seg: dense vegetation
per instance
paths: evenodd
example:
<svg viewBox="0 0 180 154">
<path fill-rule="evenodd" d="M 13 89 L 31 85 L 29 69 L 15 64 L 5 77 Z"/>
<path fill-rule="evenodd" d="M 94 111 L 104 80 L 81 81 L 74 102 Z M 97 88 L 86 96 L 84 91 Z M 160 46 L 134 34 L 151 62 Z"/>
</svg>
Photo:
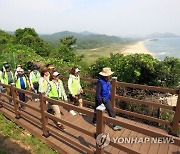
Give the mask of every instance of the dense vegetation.
<svg viewBox="0 0 180 154">
<path fill-rule="evenodd" d="M 107 67 L 107 66 L 111 68 L 115 71 L 114 76 L 117 76 L 119 81 L 127 82 L 131 83 L 144 84 L 157 86 L 166 87 L 176 87 L 179 85 L 180 81 L 180 60 L 179 58 L 167 57 L 162 61 L 155 59 L 150 55 L 144 54 L 139 54 L 129 55 L 125 56 L 121 54 L 110 55 L 112 56 L 109 58 L 102 58 L 96 61 L 90 68 L 90 74 L 94 77 L 99 77 L 98 73 L 102 70 L 103 67 Z"/>
</svg>

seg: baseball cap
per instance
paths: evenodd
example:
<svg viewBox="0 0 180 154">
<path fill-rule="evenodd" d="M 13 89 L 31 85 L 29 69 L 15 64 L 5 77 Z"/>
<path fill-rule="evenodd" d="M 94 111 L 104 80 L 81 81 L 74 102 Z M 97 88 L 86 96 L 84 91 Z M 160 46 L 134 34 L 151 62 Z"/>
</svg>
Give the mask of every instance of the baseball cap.
<svg viewBox="0 0 180 154">
<path fill-rule="evenodd" d="M 75 73 L 80 72 L 80 69 L 78 68 L 76 68 Z"/>
<path fill-rule="evenodd" d="M 53 76 L 57 76 L 61 74 L 57 72 L 55 72 L 54 71 Z"/>
</svg>

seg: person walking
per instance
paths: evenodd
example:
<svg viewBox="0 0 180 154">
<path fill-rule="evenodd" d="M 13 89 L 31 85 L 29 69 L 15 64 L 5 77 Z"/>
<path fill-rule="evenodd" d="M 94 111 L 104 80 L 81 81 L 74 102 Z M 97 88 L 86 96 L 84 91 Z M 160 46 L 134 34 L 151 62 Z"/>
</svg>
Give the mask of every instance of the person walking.
<svg viewBox="0 0 180 154">
<path fill-rule="evenodd" d="M 28 79 L 27 78 L 24 74 L 24 70 L 22 68 L 18 67 L 16 71 L 17 71 L 16 87 L 17 88 L 21 89 L 26 90 L 28 86 L 30 86 L 28 83 Z M 25 103 L 25 93 L 21 92 L 18 92 L 19 98 L 19 100 Z M 23 104 L 22 106 L 21 104 L 21 108 L 24 108 Z"/>
<path fill-rule="evenodd" d="M 107 110 L 109 116 L 115 118 L 116 118 L 116 115 L 112 108 L 111 101 L 110 103 L 111 93 L 111 85 L 110 81 L 111 75 L 115 72 L 112 72 L 110 68 L 103 68 L 103 69 L 99 74 L 102 76 L 98 79 L 96 87 L 95 104 L 94 113 L 93 121 L 93 124 L 96 125 L 96 108 L 103 103 Z M 113 128 L 114 130 L 118 130 L 124 128 L 120 126 L 115 126 L 114 124 Z"/>
<path fill-rule="evenodd" d="M 35 92 L 34 93 L 38 94 L 39 90 L 39 86 L 40 72 L 38 70 L 38 66 L 36 65 L 33 66 L 33 70 L 34 71 L 30 72 L 29 77 L 31 89 Z M 34 99 L 35 103 L 36 102 L 40 100 L 37 98 Z"/>
<path fill-rule="evenodd" d="M 39 82 L 39 93 L 41 93 L 45 96 L 47 96 L 47 93 L 50 86 L 49 82 L 50 80 L 49 81 L 50 76 L 48 75 L 50 75 L 48 70 L 49 69 L 45 67 L 43 68 L 42 68 L 41 72 L 41 76 Z M 52 110 L 48 102 L 46 100 L 46 107 L 48 112 L 51 113 L 52 111 Z"/>
<path fill-rule="evenodd" d="M 2 76 L 2 80 L 3 84 L 8 85 L 14 84 L 15 82 L 15 78 L 13 73 L 10 69 L 10 65 L 6 62 L 7 63 L 4 63 L 3 67 L 2 71 L 3 70 Z M 7 89 L 6 87 L 7 95 L 12 96 L 12 93 L 10 88 L 8 87 Z M 9 103 L 12 103 L 12 99 L 11 100 L 10 98 Z"/>
<path fill-rule="evenodd" d="M 51 77 L 50 79 L 51 81 L 49 82 L 50 86 L 49 90 L 48 88 L 48 93 L 47 93 L 49 98 L 55 99 L 58 100 L 63 100 L 67 101 L 67 95 L 66 95 L 62 81 L 59 79 L 59 75 L 61 75 L 57 72 L 54 72 Z M 54 105 L 53 103 L 49 102 L 48 103 L 51 107 L 53 111 L 53 113 L 56 117 L 61 118 L 61 116 L 60 109 L 58 105 Z M 60 130 L 63 131 L 65 130 L 64 126 L 59 122 L 55 122 L 55 123 Z"/>
<path fill-rule="evenodd" d="M 79 73 L 80 71 L 78 67 L 73 67 L 71 70 L 71 72 L 69 76 L 68 83 L 69 97 L 70 101 L 74 104 L 77 102 L 79 103 L 79 107 L 82 108 L 83 106 L 82 95 L 81 95 L 83 92 L 83 90 L 80 83 L 80 78 Z M 70 110 L 70 114 L 75 115 L 77 114 L 73 111 L 75 110 Z M 83 113 L 78 113 L 81 114 Z"/>
<path fill-rule="evenodd" d="M 0 69 L 0 83 L 3 83 L 3 73 Z M 4 87 L 0 85 L 0 94 L 2 92 L 3 88 Z"/>
<path fill-rule="evenodd" d="M 47 68 L 43 68 L 41 71 L 41 76 L 39 80 L 39 90 L 38 91 L 46 96 L 47 96 L 47 91 L 49 83 L 49 73 Z"/>
<path fill-rule="evenodd" d="M 22 70 L 22 65 L 18 64 L 17 67 L 17 68 L 15 72 L 15 78 L 16 78 L 18 74 L 17 71 L 17 70 L 21 68 Z"/>
</svg>

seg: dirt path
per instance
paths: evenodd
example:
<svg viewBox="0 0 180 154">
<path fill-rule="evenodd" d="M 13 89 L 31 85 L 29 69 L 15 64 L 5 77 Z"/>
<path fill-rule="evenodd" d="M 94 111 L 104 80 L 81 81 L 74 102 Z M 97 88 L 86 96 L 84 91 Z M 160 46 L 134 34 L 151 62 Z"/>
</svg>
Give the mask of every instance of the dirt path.
<svg viewBox="0 0 180 154">
<path fill-rule="evenodd" d="M 30 151 L 26 149 L 26 147 L 17 141 L 13 139 L 4 137 L 2 133 L 0 131 L 0 153 L 5 154 L 31 154 L 31 152 Z"/>
</svg>

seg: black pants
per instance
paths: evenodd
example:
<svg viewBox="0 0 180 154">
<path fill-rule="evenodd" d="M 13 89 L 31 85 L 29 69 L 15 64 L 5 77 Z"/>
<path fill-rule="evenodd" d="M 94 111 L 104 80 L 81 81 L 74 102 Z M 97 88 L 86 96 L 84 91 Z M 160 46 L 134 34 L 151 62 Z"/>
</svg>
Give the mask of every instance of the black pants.
<svg viewBox="0 0 180 154">
<path fill-rule="evenodd" d="M 110 101 L 104 101 L 102 102 L 106 108 L 107 111 L 109 116 L 115 118 L 116 116 L 115 112 L 113 111 L 112 106 Z M 96 123 L 96 108 L 100 105 L 102 104 L 100 103 L 99 103 L 97 99 L 95 99 L 95 105 L 94 112 L 93 123 Z"/>
<path fill-rule="evenodd" d="M 25 102 L 25 93 L 18 92 L 20 93 L 18 93 L 19 95 L 19 100 L 23 102 Z"/>
</svg>

